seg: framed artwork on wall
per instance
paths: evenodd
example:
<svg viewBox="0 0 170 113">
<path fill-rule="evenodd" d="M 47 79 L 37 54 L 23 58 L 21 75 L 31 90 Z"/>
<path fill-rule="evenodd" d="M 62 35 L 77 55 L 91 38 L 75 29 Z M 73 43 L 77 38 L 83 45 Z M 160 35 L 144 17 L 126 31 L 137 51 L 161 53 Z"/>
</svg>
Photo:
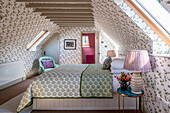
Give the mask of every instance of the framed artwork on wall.
<svg viewBox="0 0 170 113">
<path fill-rule="evenodd" d="M 67 50 L 76 50 L 76 39 L 65 39 L 64 42 L 64 49 Z"/>
</svg>

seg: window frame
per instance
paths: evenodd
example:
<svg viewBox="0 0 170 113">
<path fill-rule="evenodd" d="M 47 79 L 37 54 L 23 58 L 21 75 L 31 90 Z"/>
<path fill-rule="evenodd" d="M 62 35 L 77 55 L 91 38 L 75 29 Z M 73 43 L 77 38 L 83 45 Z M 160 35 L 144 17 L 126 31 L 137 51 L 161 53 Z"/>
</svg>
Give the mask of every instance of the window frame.
<svg viewBox="0 0 170 113">
<path fill-rule="evenodd" d="M 82 36 L 82 47 L 90 47 L 90 42 L 88 34 L 87 36 Z M 86 44 L 84 44 L 84 37 L 88 37 L 88 43 Z"/>
<path fill-rule="evenodd" d="M 146 16 L 146 13 L 145 15 L 139 7 L 138 9 L 138 7 L 135 3 L 134 4 L 132 0 L 122 0 L 138 15 L 152 30 L 159 36 L 157 37 L 161 38 L 168 46 L 169 48 L 170 46 L 170 38 L 169 40 L 170 35 L 159 25 L 160 26 L 159 28 L 156 24 L 151 21 L 151 19 Z"/>
<path fill-rule="evenodd" d="M 39 40 L 43 38 L 43 36 L 47 34 L 46 38 L 48 36 L 47 32 L 48 33 L 50 32 L 47 30 L 42 30 L 45 32 L 37 38 L 33 43 L 32 42 L 42 31 L 26 46 L 28 46 L 31 42 L 32 44 L 28 47 L 27 47 L 27 51 L 30 51 Z M 45 39 L 45 38 L 44 37 L 44 39 Z"/>
</svg>

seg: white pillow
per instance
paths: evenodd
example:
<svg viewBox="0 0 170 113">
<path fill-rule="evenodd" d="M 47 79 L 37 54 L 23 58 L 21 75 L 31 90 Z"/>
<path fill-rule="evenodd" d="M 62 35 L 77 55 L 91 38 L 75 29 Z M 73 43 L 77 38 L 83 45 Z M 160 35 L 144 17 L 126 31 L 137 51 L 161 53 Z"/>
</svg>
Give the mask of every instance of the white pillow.
<svg viewBox="0 0 170 113">
<path fill-rule="evenodd" d="M 133 73 L 131 71 L 124 69 L 123 70 L 124 64 L 124 60 L 122 59 L 113 59 L 113 61 L 111 63 L 111 68 L 110 66 L 111 73 L 120 74 L 122 72 L 127 73 L 125 74 L 129 73 Z"/>
<path fill-rule="evenodd" d="M 124 64 L 124 60 L 122 59 L 114 59 L 111 63 L 111 68 L 114 69 L 123 69 Z"/>
<path fill-rule="evenodd" d="M 112 61 L 117 60 L 125 60 L 125 58 L 121 57 L 112 57 Z"/>
<path fill-rule="evenodd" d="M 123 69 L 111 69 L 111 73 L 116 74 L 121 74 L 119 73 L 124 72 L 125 74 L 129 73 L 133 73 L 131 71 Z"/>
</svg>

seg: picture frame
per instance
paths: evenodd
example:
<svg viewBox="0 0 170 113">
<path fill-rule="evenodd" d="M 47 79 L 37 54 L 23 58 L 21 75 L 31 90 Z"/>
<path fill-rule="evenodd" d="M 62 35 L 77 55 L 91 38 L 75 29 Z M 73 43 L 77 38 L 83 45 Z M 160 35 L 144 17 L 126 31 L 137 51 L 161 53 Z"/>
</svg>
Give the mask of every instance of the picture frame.
<svg viewBox="0 0 170 113">
<path fill-rule="evenodd" d="M 64 49 L 67 50 L 76 50 L 76 39 L 64 39 Z"/>
</svg>

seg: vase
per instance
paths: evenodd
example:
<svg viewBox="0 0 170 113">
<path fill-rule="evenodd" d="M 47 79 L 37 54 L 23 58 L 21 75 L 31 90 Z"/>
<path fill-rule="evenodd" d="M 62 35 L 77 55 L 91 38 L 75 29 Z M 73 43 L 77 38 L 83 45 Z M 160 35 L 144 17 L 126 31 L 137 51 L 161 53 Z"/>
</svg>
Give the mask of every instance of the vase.
<svg viewBox="0 0 170 113">
<path fill-rule="evenodd" d="M 121 89 L 122 90 L 127 90 L 128 84 L 127 86 L 127 82 L 122 82 Z"/>
</svg>

